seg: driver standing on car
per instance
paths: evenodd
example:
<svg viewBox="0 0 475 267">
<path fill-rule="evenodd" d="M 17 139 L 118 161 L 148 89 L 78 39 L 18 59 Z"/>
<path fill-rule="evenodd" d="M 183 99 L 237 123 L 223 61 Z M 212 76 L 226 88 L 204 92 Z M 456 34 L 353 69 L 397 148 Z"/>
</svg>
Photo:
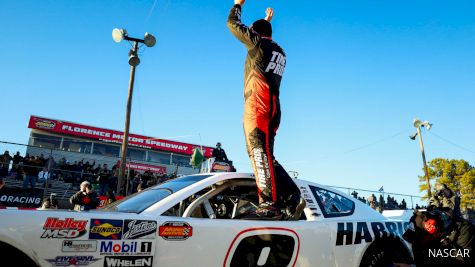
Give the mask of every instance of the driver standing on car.
<svg viewBox="0 0 475 267">
<path fill-rule="evenodd" d="M 273 154 L 274 140 L 280 121 L 281 115 L 279 97 L 279 89 L 286 62 L 286 56 L 283 50 L 272 38 L 272 27 L 270 22 L 274 13 L 272 8 L 266 9 L 266 18 L 257 20 L 249 28 L 241 22 L 241 13 L 245 0 L 235 0 L 227 21 L 227 25 L 232 34 L 245 45 L 248 51 L 245 65 L 244 88 L 244 111 L 243 120 L 247 149 L 255 175 L 259 196 L 259 207 L 251 217 L 278 220 L 284 217 L 281 208 L 287 208 L 294 215 L 302 212 L 305 202 L 301 200 L 299 190 L 288 174 L 275 159 Z"/>
<path fill-rule="evenodd" d="M 223 148 L 222 150 L 221 144 L 222 143 L 218 142 L 215 149 L 214 150 L 213 148 L 212 157 L 214 157 L 216 161 L 228 162 L 228 159 L 226 154 L 224 150 Z"/>
</svg>

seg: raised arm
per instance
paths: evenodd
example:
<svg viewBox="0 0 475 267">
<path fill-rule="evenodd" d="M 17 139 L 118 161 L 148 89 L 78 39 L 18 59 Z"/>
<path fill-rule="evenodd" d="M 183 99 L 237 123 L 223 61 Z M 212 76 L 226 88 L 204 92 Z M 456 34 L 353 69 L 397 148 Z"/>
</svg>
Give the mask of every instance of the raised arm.
<svg viewBox="0 0 475 267">
<path fill-rule="evenodd" d="M 253 31 L 248 27 L 241 22 L 241 16 L 242 6 L 246 0 L 234 0 L 235 4 L 231 9 L 227 21 L 227 25 L 232 34 L 240 41 L 249 49 L 256 45 L 260 38 L 258 34 Z"/>
</svg>

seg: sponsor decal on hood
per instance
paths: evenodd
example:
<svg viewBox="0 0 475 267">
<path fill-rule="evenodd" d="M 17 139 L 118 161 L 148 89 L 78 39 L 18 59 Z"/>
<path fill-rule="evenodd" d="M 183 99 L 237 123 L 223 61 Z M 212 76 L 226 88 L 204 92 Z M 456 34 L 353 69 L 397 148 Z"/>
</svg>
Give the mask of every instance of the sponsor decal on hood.
<svg viewBox="0 0 475 267">
<path fill-rule="evenodd" d="M 91 219 L 90 231 L 89 235 L 89 239 L 103 239 L 120 240 L 122 235 L 123 220 L 96 219 Z"/>
<path fill-rule="evenodd" d="M 87 220 L 76 220 L 73 218 L 67 218 L 63 220 L 54 217 L 50 217 L 46 219 L 46 220 L 43 226 L 44 231 L 41 238 L 76 238 L 81 236 L 86 233 L 86 226 L 88 222 Z"/>
<path fill-rule="evenodd" d="M 154 235 L 157 229 L 157 225 L 156 221 L 146 220 L 125 220 L 124 225 L 123 234 L 122 238 L 125 239 L 129 239 L 146 238 L 148 235 L 148 238 L 154 238 L 153 234 Z"/>
<path fill-rule="evenodd" d="M 47 259 L 45 260 L 49 262 L 54 266 L 86 266 L 90 264 L 99 260 L 98 258 L 94 258 L 94 256 L 57 256 L 56 258 L 52 259 Z"/>
</svg>

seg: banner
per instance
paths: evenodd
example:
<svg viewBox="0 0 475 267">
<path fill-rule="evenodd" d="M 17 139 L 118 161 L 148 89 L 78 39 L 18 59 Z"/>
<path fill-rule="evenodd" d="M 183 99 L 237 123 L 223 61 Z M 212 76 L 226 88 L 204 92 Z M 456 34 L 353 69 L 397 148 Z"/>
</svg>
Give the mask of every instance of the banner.
<svg viewBox="0 0 475 267">
<path fill-rule="evenodd" d="M 15 188 L 9 188 L 3 187 L 5 188 L 0 189 L 0 206 L 11 207 L 22 207 L 37 208 L 41 207 L 43 195 L 43 189 Z"/>
<path fill-rule="evenodd" d="M 163 174 L 167 174 L 167 170 L 166 167 L 162 166 L 149 165 L 145 164 L 138 163 L 134 162 L 126 162 L 126 168 L 129 168 L 136 171 L 144 172 L 148 170 L 154 173 Z M 117 163 L 118 166 L 120 166 L 120 159 Z"/>
<path fill-rule="evenodd" d="M 85 138 L 98 140 L 111 143 L 121 144 L 123 139 L 123 132 L 83 125 L 69 122 L 33 116 L 31 116 L 28 127 L 32 129 L 36 129 L 56 133 L 63 134 Z M 190 155 L 193 153 L 193 149 L 201 146 L 161 139 L 138 135 L 133 134 L 129 134 L 128 143 L 131 146 L 157 150 L 167 151 Z M 203 147 L 205 157 L 211 157 L 213 148 L 209 147 Z"/>
</svg>

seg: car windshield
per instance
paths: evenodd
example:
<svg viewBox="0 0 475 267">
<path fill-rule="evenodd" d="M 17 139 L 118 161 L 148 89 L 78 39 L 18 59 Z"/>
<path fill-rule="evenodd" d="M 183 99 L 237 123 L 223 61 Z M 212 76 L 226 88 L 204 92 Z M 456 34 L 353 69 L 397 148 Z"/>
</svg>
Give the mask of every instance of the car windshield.
<svg viewBox="0 0 475 267">
<path fill-rule="evenodd" d="M 152 205 L 172 194 L 186 187 L 204 179 L 212 175 L 191 175 L 174 179 L 156 186 L 147 189 L 138 193 L 129 196 L 121 200 L 114 202 L 107 206 L 102 209 L 108 211 L 126 212 L 133 213 L 139 213 L 146 209 Z"/>
</svg>

